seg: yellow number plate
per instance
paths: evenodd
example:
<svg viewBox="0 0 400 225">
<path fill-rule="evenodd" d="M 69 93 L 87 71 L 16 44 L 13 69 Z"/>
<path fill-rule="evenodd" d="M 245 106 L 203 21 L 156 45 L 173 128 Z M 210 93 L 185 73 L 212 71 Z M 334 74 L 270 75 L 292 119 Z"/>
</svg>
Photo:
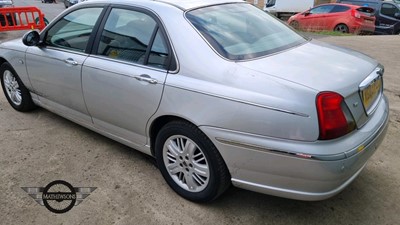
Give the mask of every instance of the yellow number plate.
<svg viewBox="0 0 400 225">
<path fill-rule="evenodd" d="M 379 94 L 382 86 L 382 80 L 380 76 L 379 78 L 371 82 L 368 87 L 363 90 L 362 90 L 361 94 L 363 103 L 366 110 L 368 110 Z"/>
</svg>

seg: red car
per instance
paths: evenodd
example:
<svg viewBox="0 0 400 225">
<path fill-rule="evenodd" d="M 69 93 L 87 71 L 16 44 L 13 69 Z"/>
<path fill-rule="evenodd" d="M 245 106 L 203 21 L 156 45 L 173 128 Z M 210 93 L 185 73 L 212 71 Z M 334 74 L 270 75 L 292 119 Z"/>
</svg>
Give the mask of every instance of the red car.
<svg viewBox="0 0 400 225">
<path fill-rule="evenodd" d="M 297 29 L 309 31 L 320 31 L 324 30 L 335 31 L 346 33 L 353 33 L 357 34 L 362 33 L 373 33 L 375 29 L 375 23 L 374 8 L 353 5 L 332 3 L 334 4 L 323 4 L 306 11 L 290 17 L 288 21 L 289 25 Z"/>
</svg>

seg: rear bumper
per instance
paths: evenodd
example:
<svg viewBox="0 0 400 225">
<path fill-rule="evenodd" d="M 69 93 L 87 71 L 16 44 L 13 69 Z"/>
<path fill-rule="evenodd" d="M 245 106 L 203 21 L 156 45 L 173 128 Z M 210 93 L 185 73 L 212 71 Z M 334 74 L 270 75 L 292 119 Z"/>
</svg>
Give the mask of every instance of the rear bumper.
<svg viewBox="0 0 400 225">
<path fill-rule="evenodd" d="M 375 24 L 372 22 L 370 23 L 358 21 L 351 25 L 350 24 L 349 30 L 350 28 L 350 33 L 357 33 L 355 34 L 362 33 L 374 33 L 375 29 Z"/>
<path fill-rule="evenodd" d="M 266 194 L 295 199 L 312 201 L 325 199 L 333 196 L 341 191 L 355 179 L 365 166 L 367 161 L 374 153 L 386 134 L 389 116 L 388 102 L 385 96 L 381 101 L 374 115 L 364 127 L 343 138 L 329 142 L 299 142 L 279 140 L 217 128 L 205 127 L 200 127 L 212 140 L 221 153 L 230 171 L 233 185 L 242 188 Z M 339 154 L 330 155 L 325 153 L 332 147 L 344 150 Z"/>
</svg>

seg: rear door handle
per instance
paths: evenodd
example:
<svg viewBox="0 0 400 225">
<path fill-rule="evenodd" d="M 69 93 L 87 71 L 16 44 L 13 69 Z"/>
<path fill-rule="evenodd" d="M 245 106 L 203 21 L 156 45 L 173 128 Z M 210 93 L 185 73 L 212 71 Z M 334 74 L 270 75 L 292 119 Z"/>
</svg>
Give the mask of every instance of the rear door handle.
<svg viewBox="0 0 400 225">
<path fill-rule="evenodd" d="M 65 59 L 64 62 L 71 65 L 75 66 L 78 65 L 78 62 L 77 62 L 71 58 L 67 58 L 69 59 Z"/>
<path fill-rule="evenodd" d="M 134 76 L 135 79 L 139 81 L 142 81 L 147 82 L 151 84 L 156 84 L 159 82 L 156 79 L 152 78 L 148 75 L 146 74 L 145 74 L 138 76 Z"/>
</svg>

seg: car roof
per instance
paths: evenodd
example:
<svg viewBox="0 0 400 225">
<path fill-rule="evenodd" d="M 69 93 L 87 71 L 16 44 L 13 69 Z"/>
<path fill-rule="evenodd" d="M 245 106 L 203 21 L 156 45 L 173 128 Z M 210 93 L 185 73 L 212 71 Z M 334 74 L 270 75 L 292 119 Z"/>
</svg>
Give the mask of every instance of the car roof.
<svg viewBox="0 0 400 225">
<path fill-rule="evenodd" d="M 148 5 L 145 3 L 153 2 L 157 2 L 166 4 L 174 6 L 183 10 L 187 10 L 195 8 L 203 7 L 211 5 L 215 5 L 229 3 L 243 3 L 246 1 L 240 0 L 113 0 L 112 3 L 115 4 L 133 4 Z M 108 0 L 94 0 L 92 1 L 87 1 L 90 2 L 111 2 Z"/>
<path fill-rule="evenodd" d="M 226 3 L 243 2 L 242 0 L 155 0 L 155 1 L 167 3 L 186 10 L 192 8 L 204 7 L 204 6 L 220 4 Z"/>
</svg>

